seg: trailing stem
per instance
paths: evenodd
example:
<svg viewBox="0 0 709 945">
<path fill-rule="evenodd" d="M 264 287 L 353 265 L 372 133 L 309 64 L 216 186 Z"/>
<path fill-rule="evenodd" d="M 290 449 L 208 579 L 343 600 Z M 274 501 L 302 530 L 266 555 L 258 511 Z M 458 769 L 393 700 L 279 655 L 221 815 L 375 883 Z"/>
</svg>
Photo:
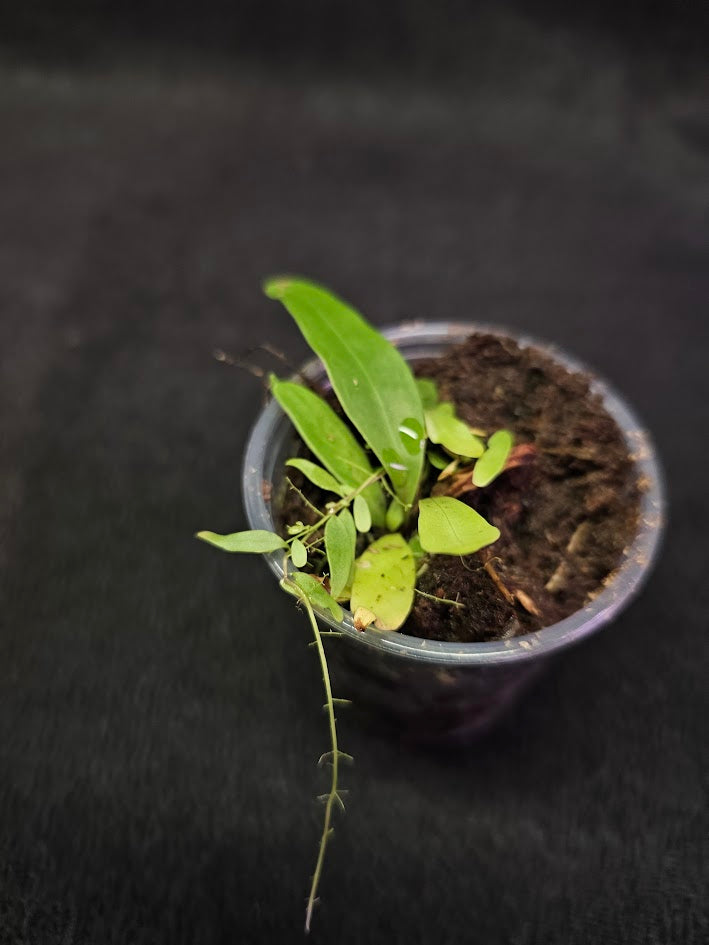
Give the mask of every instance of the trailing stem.
<svg viewBox="0 0 709 945">
<path fill-rule="evenodd" d="M 306 908 L 305 931 L 310 932 L 313 910 L 317 900 L 317 892 L 323 868 L 327 843 L 333 831 L 332 824 L 333 810 L 336 803 L 344 812 L 344 804 L 338 790 L 339 762 L 342 757 L 351 760 L 351 756 L 347 755 L 339 750 L 335 714 L 335 701 L 333 697 L 329 670 L 321 633 L 311 603 L 305 594 L 295 583 L 285 577 L 281 583 L 284 589 L 298 598 L 306 609 L 314 636 L 314 643 L 318 652 L 326 697 L 325 707 L 327 711 L 329 723 L 331 750 L 321 757 L 320 762 L 331 761 L 331 778 L 329 794 L 323 796 L 325 807 L 323 826 L 316 865 L 312 880 Z"/>
</svg>

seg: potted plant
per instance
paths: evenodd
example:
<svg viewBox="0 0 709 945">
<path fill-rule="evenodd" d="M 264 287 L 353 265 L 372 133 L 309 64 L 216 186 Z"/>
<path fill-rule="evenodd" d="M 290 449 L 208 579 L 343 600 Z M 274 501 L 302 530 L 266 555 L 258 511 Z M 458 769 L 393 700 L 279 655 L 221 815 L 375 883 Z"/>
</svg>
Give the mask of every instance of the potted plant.
<svg viewBox="0 0 709 945">
<path fill-rule="evenodd" d="M 652 443 L 628 407 L 604 384 L 566 356 L 524 339 L 471 325 L 418 323 L 378 333 L 352 308 L 321 287 L 301 279 L 282 277 L 267 281 L 266 294 L 283 302 L 317 356 L 292 380 L 270 379 L 273 398 L 256 422 L 245 454 L 243 484 L 249 531 L 227 535 L 200 531 L 200 538 L 226 551 L 263 553 L 284 590 L 295 597 L 308 615 L 323 674 L 331 744 L 321 761 L 332 766 L 320 846 L 307 906 L 306 925 L 309 929 L 335 807 L 341 807 L 340 763 L 348 758 L 337 741 L 336 705 L 352 698 L 426 738 L 462 737 L 488 727 L 554 653 L 605 625 L 632 598 L 650 569 L 662 527 L 662 488 Z M 335 663 L 339 697 L 334 696 L 329 663 Z"/>
</svg>

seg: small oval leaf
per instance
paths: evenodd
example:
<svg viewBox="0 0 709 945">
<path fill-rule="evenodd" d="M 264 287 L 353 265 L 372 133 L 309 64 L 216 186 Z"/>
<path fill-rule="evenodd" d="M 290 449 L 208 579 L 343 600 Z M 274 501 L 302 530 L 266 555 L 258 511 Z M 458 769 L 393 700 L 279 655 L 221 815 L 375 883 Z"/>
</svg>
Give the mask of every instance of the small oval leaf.
<svg viewBox="0 0 709 945">
<path fill-rule="evenodd" d="M 354 522 L 357 530 L 362 533 L 368 533 L 372 526 L 372 521 L 370 511 L 367 503 L 361 493 L 354 498 L 353 507 Z"/>
<path fill-rule="evenodd" d="M 218 534 L 210 531 L 202 531 L 196 534 L 196 537 L 222 550 L 229 552 L 258 553 L 268 553 L 288 546 L 276 533 L 265 530 L 248 530 L 225 535 Z"/>
<path fill-rule="evenodd" d="M 363 607 L 359 607 L 353 614 L 353 622 L 356 629 L 362 631 L 366 630 L 368 626 L 374 622 L 377 615 Z"/>
<path fill-rule="evenodd" d="M 291 544 L 291 558 L 295 567 L 300 568 L 304 567 L 307 563 L 308 556 L 306 547 L 298 538 L 294 538 Z"/>
<path fill-rule="evenodd" d="M 349 525 L 338 516 L 331 516 L 326 523 L 324 534 L 326 551 L 330 575 L 330 587 L 331 595 L 335 598 L 339 598 L 349 581 L 355 554 L 355 544 L 356 538 L 354 531 L 350 531 Z"/>
<path fill-rule="evenodd" d="M 375 626 L 383 630 L 396 630 L 404 623 L 413 603 L 416 576 L 414 558 L 409 546 L 401 534 L 389 534 L 376 541 L 356 560 L 350 607 L 354 613 L 368 611 L 376 615 Z"/>
<path fill-rule="evenodd" d="M 419 505 L 419 538 L 423 549 L 429 553 L 438 554 L 467 555 L 495 542 L 500 536 L 499 530 L 488 522 L 471 507 L 453 497 L 434 497 L 420 500 Z"/>
<path fill-rule="evenodd" d="M 438 405 L 425 413 L 428 436 L 431 442 L 442 445 L 453 454 L 474 458 L 481 456 L 485 448 L 482 442 L 463 421 L 456 417 L 453 404 L 446 402 Z"/>
<path fill-rule="evenodd" d="M 450 456 L 444 454 L 437 450 L 429 449 L 427 453 L 427 457 L 430 464 L 436 469 L 440 471 L 445 470 L 450 463 Z"/>
<path fill-rule="evenodd" d="M 403 507 L 397 499 L 393 499 L 387 510 L 386 517 L 386 527 L 389 532 L 397 532 L 404 522 L 405 512 Z"/>
<path fill-rule="evenodd" d="M 416 563 L 426 555 L 421 545 L 420 538 L 417 531 L 410 538 L 408 543 Z"/>
<path fill-rule="evenodd" d="M 476 462 L 473 472 L 472 480 L 474 485 L 480 488 L 487 486 L 503 471 L 514 442 L 513 434 L 508 430 L 503 429 L 497 431 L 489 438 L 485 452 Z"/>
<path fill-rule="evenodd" d="M 326 470 L 309 460 L 301 458 L 291 458 L 286 461 L 286 465 L 297 469 L 301 472 L 315 485 L 323 490 L 333 492 L 341 496 L 345 495 L 350 489 L 339 482 Z"/>
</svg>

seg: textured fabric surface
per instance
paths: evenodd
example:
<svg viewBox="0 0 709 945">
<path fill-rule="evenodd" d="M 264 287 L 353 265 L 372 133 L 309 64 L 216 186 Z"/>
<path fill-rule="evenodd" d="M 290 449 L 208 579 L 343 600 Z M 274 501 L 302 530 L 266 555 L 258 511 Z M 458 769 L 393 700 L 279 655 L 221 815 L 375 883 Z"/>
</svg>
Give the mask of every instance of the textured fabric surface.
<svg viewBox="0 0 709 945">
<path fill-rule="evenodd" d="M 319 675 L 304 619 L 278 591 L 261 560 L 221 555 L 192 540 L 194 530 L 241 528 L 240 460 L 251 421 L 263 398 L 258 380 L 214 360 L 215 347 L 236 355 L 266 339 L 300 361 L 305 347 L 283 313 L 260 294 L 260 279 L 277 270 L 298 271 L 329 283 L 381 325 L 404 318 L 471 319 L 512 326 L 554 341 L 594 366 L 629 397 L 656 436 L 667 474 L 671 519 L 662 557 L 644 594 L 611 628 L 559 659 L 520 706 L 485 740 L 465 751 L 432 754 L 384 736 L 340 711 L 342 745 L 357 761 L 346 777 L 350 803 L 329 851 L 313 942 L 480 943 L 486 945 L 698 945 L 709 940 L 706 894 L 707 674 L 706 477 L 709 376 L 706 137 L 694 132 L 687 107 L 634 94 L 615 62 L 570 63 L 562 56 L 553 80 L 436 92 L 198 72 L 159 76 L 140 69 L 72 72 L 6 67 L 0 85 L 3 143 L 0 153 L 0 424 L 0 580 L 0 943 L 46 945 L 300 942 L 308 879 L 314 863 L 326 777 L 314 764 L 327 743 Z"/>
</svg>

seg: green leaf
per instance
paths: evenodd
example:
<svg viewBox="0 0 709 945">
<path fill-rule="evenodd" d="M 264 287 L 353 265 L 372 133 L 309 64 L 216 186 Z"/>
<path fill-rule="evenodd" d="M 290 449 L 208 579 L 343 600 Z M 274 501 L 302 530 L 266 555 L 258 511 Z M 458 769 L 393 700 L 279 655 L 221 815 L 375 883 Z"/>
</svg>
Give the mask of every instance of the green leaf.
<svg viewBox="0 0 709 945">
<path fill-rule="evenodd" d="M 430 464 L 435 468 L 442 471 L 450 464 L 450 457 L 443 454 L 437 450 L 429 449 L 427 452 L 427 457 Z"/>
<path fill-rule="evenodd" d="M 273 396 L 290 419 L 306 445 L 336 479 L 354 489 L 360 486 L 374 471 L 366 454 L 346 424 L 323 399 L 304 386 L 288 381 L 281 381 L 275 375 L 271 375 L 270 384 Z M 364 490 L 363 494 L 370 508 L 373 520 L 378 527 L 384 526 L 386 502 L 381 486 L 374 482 Z"/>
<path fill-rule="evenodd" d="M 416 532 L 411 537 L 408 543 L 416 563 L 426 555 L 421 545 L 419 534 Z"/>
<path fill-rule="evenodd" d="M 419 500 L 419 536 L 422 548 L 427 552 L 437 554 L 467 555 L 495 542 L 500 536 L 499 530 L 488 522 L 471 507 L 460 501 L 451 497 L 435 497 Z"/>
<path fill-rule="evenodd" d="M 196 537 L 225 551 L 232 552 L 257 553 L 268 553 L 288 546 L 276 533 L 265 530 L 248 530 L 225 535 L 218 534 L 210 531 L 202 531 L 196 534 Z"/>
<path fill-rule="evenodd" d="M 372 522 L 369 509 L 367 504 L 363 499 L 361 494 L 356 496 L 353 502 L 353 506 L 354 522 L 357 530 L 362 533 L 368 533 L 372 526 Z"/>
<path fill-rule="evenodd" d="M 326 491 L 333 492 L 341 496 L 352 490 L 335 479 L 331 474 L 321 467 L 314 463 L 306 459 L 296 458 L 286 460 L 286 466 L 294 467 L 302 472 L 313 484 Z"/>
<path fill-rule="evenodd" d="M 396 630 L 404 623 L 413 603 L 416 576 L 414 558 L 409 546 L 402 536 L 397 533 L 384 536 L 373 543 L 356 561 L 350 606 L 353 613 L 362 608 L 376 614 L 375 626 L 383 630 Z"/>
<path fill-rule="evenodd" d="M 405 516 L 405 512 L 404 508 L 399 500 L 393 499 L 388 507 L 386 515 L 386 527 L 388 531 L 396 533 L 403 523 Z"/>
<path fill-rule="evenodd" d="M 291 544 L 291 558 L 295 567 L 300 568 L 304 567 L 307 563 L 308 557 L 307 550 L 304 544 L 298 538 L 294 538 Z"/>
<path fill-rule="evenodd" d="M 357 535 L 357 531 L 352 514 L 347 507 L 339 513 L 338 517 L 347 529 L 353 549 L 356 549 Z M 351 586 L 353 578 L 354 568 L 354 550 L 353 553 L 353 558 L 350 569 L 350 573 L 346 585 L 338 596 L 338 600 L 349 600 L 351 593 Z"/>
<path fill-rule="evenodd" d="M 472 481 L 478 487 L 484 487 L 490 484 L 504 469 L 514 441 L 513 435 L 510 431 L 502 429 L 496 432 L 489 438 L 485 452 L 476 462 L 473 472 Z"/>
<path fill-rule="evenodd" d="M 336 621 L 341 621 L 343 617 L 343 613 L 342 609 L 326 590 L 320 582 L 313 576 L 304 572 L 295 572 L 290 576 L 292 580 L 301 590 L 306 596 L 313 606 L 322 610 L 328 610 Z"/>
<path fill-rule="evenodd" d="M 326 523 L 324 534 L 325 540 L 325 547 L 329 566 L 331 595 L 338 599 L 349 582 L 355 555 L 356 534 L 354 528 L 350 529 L 349 523 L 345 521 L 339 516 L 331 516 Z"/>
<path fill-rule="evenodd" d="M 432 380 L 427 378 L 416 378 L 416 384 L 424 410 L 430 409 L 436 406 L 438 402 L 438 391 L 436 383 Z"/>
<path fill-rule="evenodd" d="M 443 445 L 446 449 L 455 454 L 473 458 L 481 456 L 484 451 L 484 446 L 481 440 L 473 434 L 469 427 L 461 420 L 456 417 L 454 407 L 451 403 L 444 402 L 431 409 L 426 410 L 425 417 L 428 436 L 432 443 Z"/>
<path fill-rule="evenodd" d="M 279 299 L 294 318 L 309 345 L 324 363 L 334 390 L 346 414 L 384 466 L 398 495 L 406 505 L 412 505 L 416 495 L 423 466 L 425 438 L 423 410 L 419 393 L 409 366 L 395 347 L 373 328 L 352 308 L 323 288 L 305 280 L 288 277 L 278 277 L 266 281 L 264 289 L 269 297 Z"/>
</svg>

